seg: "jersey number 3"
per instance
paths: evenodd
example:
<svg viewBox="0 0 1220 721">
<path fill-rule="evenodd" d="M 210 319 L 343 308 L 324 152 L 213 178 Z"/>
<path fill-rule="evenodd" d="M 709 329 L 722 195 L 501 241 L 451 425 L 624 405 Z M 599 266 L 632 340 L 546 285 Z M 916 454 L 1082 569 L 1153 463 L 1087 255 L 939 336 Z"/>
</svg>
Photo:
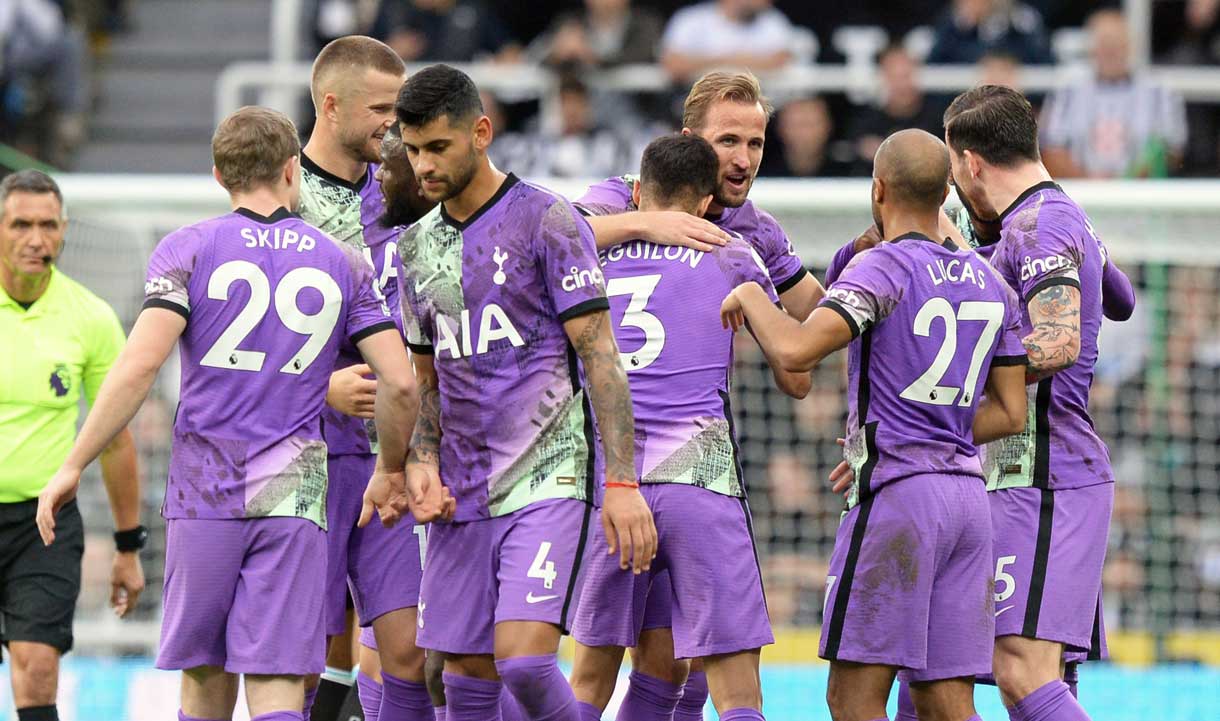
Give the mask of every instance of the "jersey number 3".
<svg viewBox="0 0 1220 721">
<path fill-rule="evenodd" d="M 647 367 L 658 358 L 664 347 L 666 334 L 664 326 L 658 317 L 645 310 L 648 302 L 661 278 L 661 273 L 629 277 L 617 277 L 609 279 L 606 286 L 606 293 L 608 297 L 631 295 L 619 326 L 639 328 L 643 333 L 645 338 L 643 345 L 633 352 L 620 352 L 621 363 L 627 372 L 637 371 Z"/>
<path fill-rule="evenodd" d="M 342 292 L 337 283 L 325 271 L 310 267 L 299 267 L 287 273 L 279 282 L 274 291 L 275 309 L 281 323 L 289 330 L 309 337 L 305 343 L 279 370 L 286 374 L 300 375 L 314 362 L 329 340 L 338 321 L 342 307 Z M 227 301 L 232 283 L 244 281 L 250 289 L 250 296 L 246 304 L 216 340 L 201 360 L 201 365 L 213 367 L 257 372 L 263 368 L 266 352 L 237 348 L 263 319 L 271 305 L 272 295 L 269 279 L 256 264 L 242 260 L 231 260 L 217 267 L 209 278 L 207 292 L 211 300 Z M 298 296 L 306 287 L 315 291 L 323 297 L 321 306 L 314 314 L 307 314 L 298 306 Z"/>
<path fill-rule="evenodd" d="M 972 405 L 974 391 L 983 361 L 992 348 L 1003 321 L 1004 303 L 989 301 L 963 301 L 955 313 L 949 301 L 941 296 L 927 300 L 915 316 L 913 332 L 918 336 L 930 337 L 932 320 L 940 317 L 944 324 L 944 338 L 932 363 L 923 374 L 901 392 L 900 397 L 914 402 L 947 407 L 957 402 L 959 406 L 966 407 Z M 957 325 L 958 321 L 985 321 L 985 325 L 974 347 L 963 388 L 938 385 L 956 356 L 958 338 Z"/>
</svg>

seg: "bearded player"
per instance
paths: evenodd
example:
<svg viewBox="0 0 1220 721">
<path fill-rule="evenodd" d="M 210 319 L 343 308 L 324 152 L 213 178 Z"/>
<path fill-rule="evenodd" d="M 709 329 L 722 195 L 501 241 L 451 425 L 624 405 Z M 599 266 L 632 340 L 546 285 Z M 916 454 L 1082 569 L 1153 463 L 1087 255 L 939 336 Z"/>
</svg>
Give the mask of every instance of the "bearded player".
<svg viewBox="0 0 1220 721">
<path fill-rule="evenodd" d="M 385 721 L 422 721 L 433 716 L 423 681 L 424 653 L 414 645 L 423 526 L 386 529 L 379 525 L 357 530 L 362 492 L 372 472 L 379 440 L 370 419 L 376 384 L 354 348 L 346 344 L 341 350 L 323 415 L 323 431 L 328 447 L 329 488 L 327 502 L 328 529 L 327 633 L 331 638 L 327 667 L 317 688 L 316 721 L 333 721 L 352 685 L 350 622 L 345 610 L 350 597 L 361 625 L 380 635 L 379 652 L 386 692 L 381 701 Z M 406 74 L 401 59 L 387 46 L 371 37 L 349 36 L 332 41 L 318 54 L 312 69 L 311 90 L 316 116 L 314 128 L 302 154 L 301 216 L 362 254 L 374 269 L 374 291 L 385 300 L 399 325 L 396 240 L 403 226 L 387 223 L 382 191 L 375 178 L 381 142 L 393 120 L 393 105 Z M 394 573 L 387 574 L 381 557 L 396 556 Z"/>
<path fill-rule="evenodd" d="M 656 551 L 656 530 L 635 478 L 630 394 L 610 325 L 604 286 L 589 227 L 563 198 L 497 170 L 486 157 L 493 133 L 473 82 L 463 72 L 437 64 L 415 73 L 400 92 L 397 113 L 408 157 L 425 196 L 441 203 L 400 238 L 404 324 L 424 399 L 413 439 L 406 485 L 413 495 L 444 483 L 457 499 L 454 518 L 431 526 L 419 604 L 419 645 L 445 655 L 444 683 L 449 721 L 498 719 L 500 692 L 507 686 L 531 719 L 577 719 L 576 702 L 554 656 L 562 633 L 568 628 L 580 590 L 580 564 L 594 517 L 591 502 L 595 486 L 607 478 L 601 521 L 611 552 L 618 552 L 621 566 L 646 571 Z M 374 478 L 368 487 L 363 523 L 376 507 L 384 522 L 393 522 L 403 490 Z M 592 432 L 594 411 L 602 441 L 600 454 Z"/>
<path fill-rule="evenodd" d="M 748 197 L 762 159 L 767 124 L 773 109 L 755 76 L 750 72 L 709 72 L 693 84 L 683 105 L 683 133 L 700 136 L 711 145 L 719 160 L 717 184 L 712 201 L 703 217 L 670 210 L 640 211 L 633 200 L 634 176 L 615 177 L 591 186 L 575 204 L 587 215 L 601 251 L 628 241 L 642 240 L 662 245 L 685 245 L 704 252 L 727 241 L 734 233 L 745 239 L 758 253 L 786 311 L 795 319 L 804 320 L 822 297 L 825 290 L 803 265 L 785 231 L 771 215 L 756 206 Z M 693 665 L 673 660 L 670 609 L 673 602 L 666 594 L 667 584 L 661 583 L 651 600 L 640 645 L 632 651 L 633 667 L 652 688 L 665 688 L 667 696 L 677 686 L 679 699 L 675 708 L 675 721 L 701 718 L 708 693 L 706 678 L 697 660 Z M 628 703 L 639 692 L 634 682 L 628 689 Z"/>
</svg>

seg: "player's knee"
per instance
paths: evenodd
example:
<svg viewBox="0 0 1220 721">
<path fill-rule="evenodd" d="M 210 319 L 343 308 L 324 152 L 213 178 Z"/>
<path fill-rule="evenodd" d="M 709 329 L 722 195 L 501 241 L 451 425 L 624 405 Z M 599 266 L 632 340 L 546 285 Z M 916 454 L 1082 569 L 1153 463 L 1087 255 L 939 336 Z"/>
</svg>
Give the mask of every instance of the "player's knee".
<svg viewBox="0 0 1220 721">
<path fill-rule="evenodd" d="M 1023 698 L 1047 682 L 1059 676 L 1059 663 L 1057 657 L 1049 657 L 1033 644 L 1022 643 L 1011 638 L 997 639 L 993 656 L 993 673 L 998 687 L 1005 698 L 1015 702 Z"/>
<path fill-rule="evenodd" d="M 424 668 L 424 674 L 425 684 L 433 705 L 438 707 L 447 705 L 443 681 L 443 675 L 445 662 L 443 654 L 436 652 L 430 652 L 425 655 Z"/>
<path fill-rule="evenodd" d="M 397 677 L 410 680 L 422 678 L 426 678 L 426 664 L 424 651 L 411 643 L 404 641 L 400 643 L 381 644 L 378 651 L 382 668 Z M 438 681 L 441 676 L 438 672 Z"/>
<path fill-rule="evenodd" d="M 573 666 L 570 682 L 574 694 L 578 701 L 591 704 L 598 708 L 605 708 L 614 692 L 617 679 L 617 669 L 607 669 L 601 665 L 586 663 L 578 663 Z"/>
<path fill-rule="evenodd" d="M 687 660 L 673 659 L 672 656 L 666 657 L 655 654 L 641 654 L 632 656 L 634 670 L 644 674 L 679 686 L 685 683 L 690 671 L 690 662 Z"/>
<path fill-rule="evenodd" d="M 831 674 L 827 684 L 826 701 L 833 721 L 847 721 L 852 719 L 851 710 L 854 697 L 853 690 L 847 687 L 835 674 Z"/>
<path fill-rule="evenodd" d="M 13 665 L 12 678 L 15 699 L 21 706 L 34 706 L 51 705 L 55 703 L 58 675 L 58 653 L 48 646 L 45 650 L 39 649 L 18 655 L 14 654 L 11 660 Z"/>
</svg>

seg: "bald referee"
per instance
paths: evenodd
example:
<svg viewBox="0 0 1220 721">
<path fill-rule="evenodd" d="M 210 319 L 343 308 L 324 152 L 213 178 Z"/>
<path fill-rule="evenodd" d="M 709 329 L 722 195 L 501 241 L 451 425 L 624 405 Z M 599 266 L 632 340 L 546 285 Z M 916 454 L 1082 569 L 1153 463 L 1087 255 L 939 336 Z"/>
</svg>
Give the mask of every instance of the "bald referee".
<svg viewBox="0 0 1220 721">
<path fill-rule="evenodd" d="M 0 359 L 0 639 L 9 651 L 14 700 L 19 721 L 58 721 L 56 699 L 60 656 L 73 646 L 72 621 L 80 587 L 84 533 L 76 501 L 69 501 L 57 515 L 57 536 L 52 546 L 42 544 L 35 522 L 38 497 L 65 458 L 74 440 L 81 391 L 91 403 L 125 341 L 117 316 L 106 303 L 54 267 L 63 245 L 67 223 L 61 191 L 51 178 L 40 171 L 26 170 L 7 176 L 0 184 Z M 136 452 L 130 432 L 125 429 L 101 456 L 101 467 L 116 526 L 111 602 L 119 616 L 126 616 L 133 608 L 145 582 L 138 557 L 148 532 L 138 522 L 139 504 Z"/>
</svg>

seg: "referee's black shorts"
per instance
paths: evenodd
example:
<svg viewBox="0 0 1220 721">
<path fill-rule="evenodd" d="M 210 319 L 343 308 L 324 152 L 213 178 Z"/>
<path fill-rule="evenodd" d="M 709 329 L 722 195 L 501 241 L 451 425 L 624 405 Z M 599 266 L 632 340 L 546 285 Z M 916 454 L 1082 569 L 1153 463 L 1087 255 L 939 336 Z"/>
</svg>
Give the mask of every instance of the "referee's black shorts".
<svg viewBox="0 0 1220 721">
<path fill-rule="evenodd" d="M 55 540 L 49 548 L 42 543 L 35 521 L 37 499 L 15 503 L 0 503 L 0 640 L 6 645 L 13 641 L 37 642 L 52 646 L 65 654 L 73 645 L 72 625 L 75 607 L 80 591 L 84 537 L 81 516 L 75 499 L 65 505 L 56 516 Z"/>
</svg>

